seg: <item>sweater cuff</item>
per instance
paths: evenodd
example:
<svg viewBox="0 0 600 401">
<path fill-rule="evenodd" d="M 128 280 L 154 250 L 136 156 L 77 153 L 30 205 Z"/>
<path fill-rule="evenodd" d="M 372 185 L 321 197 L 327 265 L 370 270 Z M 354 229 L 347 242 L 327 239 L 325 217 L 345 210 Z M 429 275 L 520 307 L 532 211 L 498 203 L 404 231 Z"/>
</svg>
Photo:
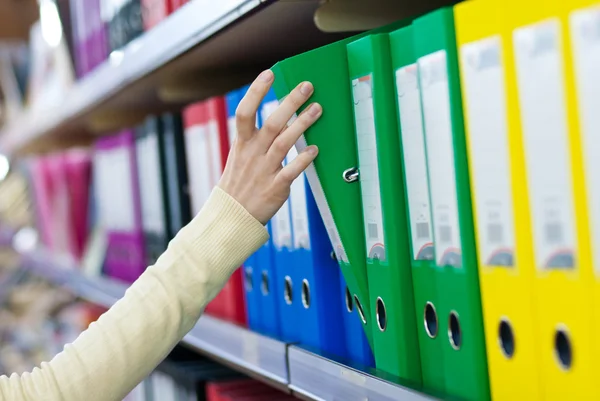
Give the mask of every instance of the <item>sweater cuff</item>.
<svg viewBox="0 0 600 401">
<path fill-rule="evenodd" d="M 198 214 L 183 230 L 183 236 L 188 244 L 187 249 L 192 255 L 202 253 L 212 267 L 213 273 L 219 278 L 226 279 L 258 249 L 268 240 L 269 236 L 268 232 L 264 225 L 255 218 L 237 201 L 219 187 L 215 187 L 206 203 Z"/>
</svg>

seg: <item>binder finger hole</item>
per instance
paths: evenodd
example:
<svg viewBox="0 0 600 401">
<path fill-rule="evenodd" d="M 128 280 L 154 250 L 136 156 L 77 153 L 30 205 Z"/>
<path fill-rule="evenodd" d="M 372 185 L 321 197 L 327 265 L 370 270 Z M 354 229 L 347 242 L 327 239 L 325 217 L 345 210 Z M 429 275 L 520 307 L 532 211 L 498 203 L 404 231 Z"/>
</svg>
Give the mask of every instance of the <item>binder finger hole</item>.
<svg viewBox="0 0 600 401">
<path fill-rule="evenodd" d="M 462 338 L 462 334 L 458 315 L 455 311 L 451 311 L 449 318 L 449 327 L 448 332 L 449 340 L 451 345 L 455 350 L 459 350 L 461 346 Z"/>
<path fill-rule="evenodd" d="M 310 294 L 310 288 L 309 283 L 305 278 L 302 283 L 302 303 L 305 309 L 309 309 L 311 301 Z"/>
<path fill-rule="evenodd" d="M 438 319 L 437 312 L 434 306 L 431 302 L 427 302 L 425 307 L 424 314 L 424 324 L 427 335 L 431 338 L 437 337 L 438 331 Z"/>
<path fill-rule="evenodd" d="M 247 292 L 248 291 L 249 292 L 253 290 L 252 273 L 252 268 L 247 268 L 245 269 L 244 270 L 244 284 Z"/>
<path fill-rule="evenodd" d="M 359 316 L 363 324 L 365 324 L 367 323 L 363 308 L 361 303 L 356 295 L 354 295 L 354 302 L 356 305 Z"/>
<path fill-rule="evenodd" d="M 261 276 L 261 290 L 262 294 L 266 296 L 268 295 L 270 291 L 270 287 L 269 276 L 267 271 L 262 271 Z"/>
<path fill-rule="evenodd" d="M 387 321 L 386 310 L 385 305 L 381 297 L 377 297 L 376 311 L 377 321 L 380 331 L 385 331 L 387 326 Z"/>
<path fill-rule="evenodd" d="M 293 300 L 293 292 L 292 281 L 290 277 L 286 275 L 285 279 L 284 288 L 284 297 L 286 304 L 291 305 Z"/>
<path fill-rule="evenodd" d="M 349 313 L 352 313 L 354 309 L 354 305 L 352 300 L 352 296 L 348 288 L 349 287 L 346 287 L 345 292 L 345 298 L 346 308 Z"/>
<path fill-rule="evenodd" d="M 572 365 L 573 355 L 571 341 L 566 329 L 562 328 L 556 331 L 555 336 L 555 354 L 559 363 L 562 368 L 566 370 L 570 369 Z"/>
<path fill-rule="evenodd" d="M 511 324 L 506 319 L 502 319 L 499 326 L 499 341 L 501 349 L 506 358 L 512 358 L 514 354 L 515 350 L 515 342 L 513 330 Z"/>
</svg>

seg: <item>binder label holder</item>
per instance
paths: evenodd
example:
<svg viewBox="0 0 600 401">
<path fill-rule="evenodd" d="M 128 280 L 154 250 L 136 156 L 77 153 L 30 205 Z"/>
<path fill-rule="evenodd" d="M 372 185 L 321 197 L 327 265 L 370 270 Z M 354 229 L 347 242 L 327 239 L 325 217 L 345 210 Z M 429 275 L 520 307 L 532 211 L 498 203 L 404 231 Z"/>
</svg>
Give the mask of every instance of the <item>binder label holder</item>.
<svg viewBox="0 0 600 401">
<path fill-rule="evenodd" d="M 505 84 L 504 75 L 501 60 L 501 40 L 499 36 L 494 36 L 460 46 L 463 70 L 463 89 L 470 134 L 473 186 L 478 240 L 479 260 L 485 266 L 501 266 L 512 267 L 514 263 L 514 250 L 515 246 L 514 221 L 510 176 Z"/>
<path fill-rule="evenodd" d="M 452 130 L 450 116 L 450 106 L 446 54 L 446 50 L 440 50 L 418 59 L 425 131 L 425 138 L 431 197 L 436 256 L 438 266 L 451 266 L 462 269 L 461 244 L 458 211 L 455 167 L 454 162 L 454 149 L 452 139 Z"/>
<path fill-rule="evenodd" d="M 575 267 L 575 250 L 576 246 L 574 206 L 569 147 L 561 53 L 560 24 L 558 19 L 552 19 L 540 23 L 516 29 L 513 34 L 515 49 L 516 74 L 519 88 L 519 102 L 522 112 L 522 122 L 528 181 L 530 188 L 530 199 L 536 267 L 544 269 L 563 268 L 571 269 Z"/>
<path fill-rule="evenodd" d="M 432 236 L 430 198 L 423 130 L 421 116 L 421 98 L 418 83 L 418 69 L 416 64 L 411 64 L 396 70 L 396 81 L 401 132 L 402 137 L 405 177 L 409 216 L 411 232 L 412 256 L 414 260 L 433 260 L 435 256 Z"/>
<path fill-rule="evenodd" d="M 386 259 L 382 207 L 380 190 L 378 161 L 372 90 L 372 78 L 370 74 L 352 81 L 353 96 L 355 115 L 358 156 L 360 164 L 360 177 L 365 233 L 367 258 L 376 259 L 384 263 Z"/>
</svg>

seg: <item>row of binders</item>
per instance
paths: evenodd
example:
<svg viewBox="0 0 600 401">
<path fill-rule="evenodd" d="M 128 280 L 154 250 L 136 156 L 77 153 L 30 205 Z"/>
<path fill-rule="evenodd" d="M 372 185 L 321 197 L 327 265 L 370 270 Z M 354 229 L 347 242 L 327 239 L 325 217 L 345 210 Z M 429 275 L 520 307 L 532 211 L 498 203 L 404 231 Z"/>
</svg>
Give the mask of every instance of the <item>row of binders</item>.
<svg viewBox="0 0 600 401">
<path fill-rule="evenodd" d="M 86 75 L 107 59 L 110 53 L 120 49 L 138 37 L 144 32 L 154 27 L 187 2 L 187 0 L 69 0 L 69 8 L 71 33 L 72 53 L 77 77 L 82 77 Z"/>
<path fill-rule="evenodd" d="M 600 275 L 600 169 L 598 164 L 600 121 L 600 6 L 594 2 L 470 0 L 301 54 L 275 64 L 275 92 L 281 100 L 300 82 L 310 80 L 316 88 L 312 100 L 323 105 L 323 116 L 296 145 L 299 152 L 307 145 L 317 145 L 321 152 L 306 175 L 374 353 L 376 367 L 443 395 L 471 400 L 597 399 L 600 389 L 594 376 L 596 359 L 600 356 Z"/>
<path fill-rule="evenodd" d="M 170 240 L 200 211 L 222 174 L 231 145 L 235 140 L 235 111 L 247 87 L 190 105 L 180 113 L 149 117 L 142 125 L 97 140 L 91 152 L 79 149 L 37 157 L 30 161 L 29 170 L 36 206 L 38 225 L 44 247 L 58 255 L 67 255 L 77 263 L 84 264 L 91 250 L 93 227 L 102 226 L 105 245 L 102 254 L 103 273 L 110 277 L 131 283 L 165 251 Z M 289 342 L 295 342 L 364 366 L 373 366 L 373 356 L 344 280 L 336 263 L 335 256 L 307 181 L 303 174 L 293 185 L 290 199 L 267 226 L 273 237 L 233 275 L 220 293 L 206 308 L 205 313 L 245 326 L 260 333 Z M 275 94 L 270 91 L 257 114 L 257 126 L 279 105 Z M 67 176 L 65 172 L 74 157 L 78 160 L 77 173 Z M 73 238 L 81 238 L 78 246 L 74 252 Z M 295 154 L 291 151 L 287 159 L 291 161 Z"/>
<path fill-rule="evenodd" d="M 289 199 L 268 225 L 271 240 L 246 262 L 206 311 L 288 342 L 298 342 L 369 366 L 373 351 L 375 367 L 428 392 L 467 400 L 558 399 L 600 398 L 600 389 L 593 377 L 595 357 L 599 357 L 600 311 L 600 169 L 597 165 L 600 93 L 600 7 L 591 0 L 573 2 L 470 0 L 294 56 L 274 65 L 275 84 L 256 118 L 260 126 L 289 91 L 306 79 L 316 86 L 312 99 L 323 105 L 323 116 L 303 136 L 285 160 L 289 163 L 306 145 L 318 145 L 319 157 L 293 185 Z M 172 114 L 149 118 L 142 126 L 100 139 L 94 147 L 92 169 L 98 218 L 107 231 L 106 275 L 132 282 L 161 253 L 178 229 L 200 210 L 220 176 L 235 135 L 234 111 L 246 88 L 187 107 L 180 116 Z M 39 217 L 57 208 L 66 216 L 75 210 L 39 195 Z M 54 214 L 54 224 L 67 224 Z"/>
</svg>

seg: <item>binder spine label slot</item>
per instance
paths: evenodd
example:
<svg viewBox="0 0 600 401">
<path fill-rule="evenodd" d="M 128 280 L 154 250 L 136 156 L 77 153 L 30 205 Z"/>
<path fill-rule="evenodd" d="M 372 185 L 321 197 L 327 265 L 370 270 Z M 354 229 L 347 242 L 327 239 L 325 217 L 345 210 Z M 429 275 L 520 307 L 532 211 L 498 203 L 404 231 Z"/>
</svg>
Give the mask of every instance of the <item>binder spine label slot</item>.
<svg viewBox="0 0 600 401">
<path fill-rule="evenodd" d="M 472 164 L 471 174 L 473 178 L 474 197 L 477 225 L 478 247 L 481 264 L 489 266 L 513 266 L 515 241 L 511 183 L 510 175 L 505 85 L 501 49 L 501 40 L 499 36 L 495 36 L 461 46 L 461 63 L 463 71 L 463 87 L 468 123 L 470 151 L 470 160 Z"/>
<path fill-rule="evenodd" d="M 289 197 L 275 215 L 272 221 L 273 244 L 278 251 L 284 248 L 292 249 L 292 229 L 290 215 L 290 200 Z M 287 164 L 287 160 L 285 158 L 283 164 Z"/>
<path fill-rule="evenodd" d="M 190 192 L 192 203 L 192 211 L 195 216 L 198 213 L 210 195 L 213 187 L 217 184 L 221 174 L 221 162 L 220 155 L 218 126 L 214 120 L 205 124 L 198 124 L 186 129 L 186 156 L 188 164 L 188 168 Z"/>
<path fill-rule="evenodd" d="M 440 266 L 462 267 L 461 242 L 459 226 L 458 207 L 453 140 L 450 111 L 450 105 L 446 50 L 441 50 L 420 58 L 418 63 L 424 122 L 426 152 L 429 177 L 436 256 L 436 263 Z"/>
<path fill-rule="evenodd" d="M 400 68 L 396 72 L 396 85 L 398 100 L 405 176 L 411 233 L 412 255 L 414 260 L 434 260 L 434 251 L 431 222 L 430 198 L 422 120 L 421 100 L 418 83 L 418 71 L 416 63 Z"/>
<path fill-rule="evenodd" d="M 290 195 L 292 217 L 293 249 L 303 249 L 310 250 L 311 246 L 309 232 L 309 221 L 308 216 L 305 180 L 304 172 L 292 183 Z M 287 158 L 288 162 L 292 162 L 298 154 L 296 148 L 292 147 L 289 152 Z"/>
<path fill-rule="evenodd" d="M 560 23 L 558 19 L 551 19 L 540 23 L 516 29 L 513 33 L 519 102 L 521 114 L 528 182 L 530 190 L 530 198 L 536 265 L 541 268 L 573 268 L 575 264 L 575 238 L 573 194 L 571 175 L 563 73 L 560 34 Z"/>
<path fill-rule="evenodd" d="M 230 117 L 228 117 L 227 122 L 228 135 L 229 143 L 230 147 L 232 147 L 235 139 L 237 135 L 237 132 L 236 117 L 234 116 Z"/>
<path fill-rule="evenodd" d="M 575 70 L 579 112 L 585 161 L 588 203 L 590 211 L 593 255 L 597 274 L 600 274 L 600 156 L 600 134 L 600 75 L 599 71 L 600 61 L 600 6 L 573 12 L 570 17 L 570 26 Z"/>
<path fill-rule="evenodd" d="M 314 163 L 311 163 L 305 171 L 305 174 L 310 186 L 314 198 L 322 218 L 338 262 L 348 263 L 349 261 L 338 230 L 333 217 L 332 213 L 325 196 L 324 191 L 315 168 Z M 298 153 L 302 152 L 307 146 L 307 142 L 303 134 L 298 140 L 296 144 L 296 149 Z"/>
<path fill-rule="evenodd" d="M 161 181 L 158 146 L 158 138 L 155 132 L 137 139 L 136 144 L 137 161 L 140 192 L 142 199 L 141 205 L 142 213 L 142 223 L 144 231 L 160 235 L 164 234 L 166 229 L 164 222 L 164 212 L 161 191 Z"/>
<path fill-rule="evenodd" d="M 372 87 L 372 76 L 368 75 L 352 80 L 352 91 L 354 103 L 354 112 L 360 174 L 360 180 L 365 230 L 366 250 L 369 259 L 377 259 L 384 262 L 386 258 L 385 252 L 384 233 L 380 187 L 376 136 Z"/>
<path fill-rule="evenodd" d="M 94 165 L 98 167 L 94 169 L 97 188 L 97 194 L 99 201 L 99 209 L 101 221 L 104 228 L 111 231 L 124 232 L 130 232 L 134 230 L 136 225 L 135 219 L 133 185 L 131 166 L 131 154 L 128 148 L 122 147 L 108 150 L 102 150 L 96 153 L 94 157 Z"/>
</svg>

